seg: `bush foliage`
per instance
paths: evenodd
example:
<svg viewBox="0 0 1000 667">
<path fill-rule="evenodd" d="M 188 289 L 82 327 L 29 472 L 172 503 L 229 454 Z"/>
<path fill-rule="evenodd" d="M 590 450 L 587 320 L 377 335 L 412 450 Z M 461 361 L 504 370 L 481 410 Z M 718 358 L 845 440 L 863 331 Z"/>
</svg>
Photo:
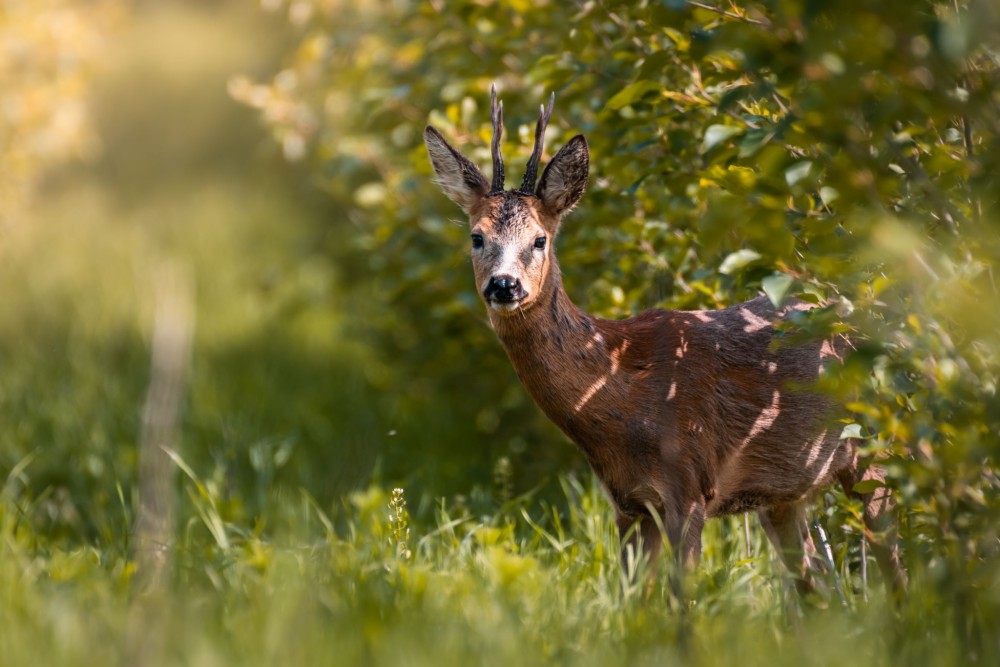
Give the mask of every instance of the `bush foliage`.
<svg viewBox="0 0 1000 667">
<path fill-rule="evenodd" d="M 997 618 L 998 486 L 994 468 L 1000 434 L 1000 404 L 996 391 L 1000 301 L 993 270 L 1000 256 L 997 228 L 1000 187 L 999 15 L 993 3 L 888 1 L 865 7 L 823 1 L 737 2 L 469 2 L 291 3 L 290 16 L 302 33 L 297 47 L 272 83 L 232 82 L 235 97 L 261 109 L 289 158 L 309 158 L 320 183 L 339 199 L 354 202 L 334 224 L 366 258 L 384 315 L 360 325 L 392 361 L 379 373 L 385 387 L 475 418 L 484 440 L 502 443 L 523 469 L 549 466 L 534 444 L 552 437 L 520 394 L 482 319 L 463 253 L 466 235 L 458 211 L 434 191 L 420 139 L 423 124 L 431 121 L 481 164 L 488 163 L 489 121 L 484 105 L 490 83 L 496 81 L 506 106 L 508 164 L 526 160 L 536 105 L 555 90 L 558 108 L 547 138 L 550 152 L 578 130 L 587 134 L 592 150 L 591 187 L 580 209 L 565 226 L 560 251 L 571 295 L 593 313 L 617 318 L 650 306 L 681 308 L 720 307 L 763 292 L 776 302 L 795 296 L 822 305 L 797 325 L 807 336 L 837 331 L 850 333 L 857 348 L 826 388 L 842 398 L 847 432 L 867 438 L 870 452 L 884 457 L 902 502 L 903 535 L 912 569 L 953 612 L 956 630 L 969 640 L 992 641 L 984 619 Z M 836 511 L 858 530 L 857 507 L 842 499 Z"/>
</svg>

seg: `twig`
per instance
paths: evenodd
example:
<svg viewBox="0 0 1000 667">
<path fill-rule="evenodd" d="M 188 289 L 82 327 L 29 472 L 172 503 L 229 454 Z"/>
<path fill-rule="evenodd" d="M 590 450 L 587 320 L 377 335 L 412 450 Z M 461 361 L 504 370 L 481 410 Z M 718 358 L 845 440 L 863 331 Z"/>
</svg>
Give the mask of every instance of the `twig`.
<svg viewBox="0 0 1000 667">
<path fill-rule="evenodd" d="M 861 549 L 861 580 L 862 596 L 865 603 L 868 603 L 867 586 L 867 538 L 862 534 L 860 547 Z"/>
<path fill-rule="evenodd" d="M 607 14 L 609 19 L 623 31 L 626 36 L 629 34 L 630 30 L 629 26 L 615 13 L 607 9 L 607 8 L 602 1 L 601 6 Z M 634 44 L 639 51 L 647 55 L 652 54 L 652 49 L 644 43 L 638 37 L 633 35 L 631 38 L 632 43 Z"/>
<path fill-rule="evenodd" d="M 834 585 L 843 606 L 847 607 L 847 600 L 838 575 L 836 571 L 836 566 L 833 557 L 832 549 L 826 535 L 825 531 L 820 523 L 816 522 L 815 527 L 821 543 L 823 555 L 824 555 L 832 577 Z"/>
<path fill-rule="evenodd" d="M 702 9 L 716 13 L 729 18 L 739 20 L 751 24 L 768 27 L 770 26 L 770 22 L 749 18 L 749 17 L 725 10 L 724 9 L 692 0 L 687 0 L 687 4 Z"/>
<path fill-rule="evenodd" d="M 971 122 L 967 115 L 962 115 L 963 134 L 964 142 L 968 158 L 974 158 L 974 149 Z"/>
<path fill-rule="evenodd" d="M 747 558 L 753 558 L 753 553 L 751 541 L 749 519 L 749 513 L 744 513 L 743 517 L 745 542 L 746 546 Z"/>
</svg>

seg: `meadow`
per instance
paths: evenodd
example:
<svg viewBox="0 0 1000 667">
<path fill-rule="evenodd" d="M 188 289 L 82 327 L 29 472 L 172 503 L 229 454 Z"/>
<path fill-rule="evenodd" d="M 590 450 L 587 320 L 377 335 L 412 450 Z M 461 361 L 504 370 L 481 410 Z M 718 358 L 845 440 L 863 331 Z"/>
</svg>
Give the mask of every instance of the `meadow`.
<svg viewBox="0 0 1000 667">
<path fill-rule="evenodd" d="M 552 4 L 360 2 L 149 2 L 53 0 L 38 11 L 12 0 L 0 6 L 0 46 L 25 57 L 25 71 L 0 65 L 0 86 L 21 96 L 0 109 L 0 177 L 0 662 L 4 665 L 599 665 L 1000 664 L 1000 481 L 997 477 L 1000 297 L 994 283 L 999 145 L 996 16 L 974 2 L 910 8 L 903 0 L 846 22 L 833 8 L 812 27 L 798 3 L 738 3 L 706 9 L 685 2 Z M 488 155 L 484 60 L 497 63 L 511 108 L 508 156 L 526 159 L 525 137 L 543 90 L 559 90 L 553 133 L 583 130 L 592 138 L 594 183 L 559 244 L 569 291 L 594 313 L 615 318 L 645 307 L 718 307 L 762 292 L 837 303 L 803 326 L 808 334 L 848 331 L 864 343 L 826 388 L 844 404 L 844 425 L 887 461 L 911 583 L 905 600 L 893 602 L 865 546 L 859 504 L 833 489 L 814 499 L 810 526 L 825 549 L 827 594 L 801 600 L 753 516 L 711 521 L 705 529 L 702 561 L 673 596 L 669 558 L 623 571 L 611 506 L 581 456 L 527 399 L 481 311 L 466 254 L 467 228 L 433 184 L 418 133 L 430 119 L 479 159 Z M 43 146 L 63 124 L 32 124 L 74 104 L 83 95 L 92 137 L 64 153 L 20 153 L 20 145 Z M 871 47 L 891 25 L 900 49 Z M 871 69 L 842 85 L 837 67 Z M 962 95 L 948 76 L 962 68 Z"/>
</svg>

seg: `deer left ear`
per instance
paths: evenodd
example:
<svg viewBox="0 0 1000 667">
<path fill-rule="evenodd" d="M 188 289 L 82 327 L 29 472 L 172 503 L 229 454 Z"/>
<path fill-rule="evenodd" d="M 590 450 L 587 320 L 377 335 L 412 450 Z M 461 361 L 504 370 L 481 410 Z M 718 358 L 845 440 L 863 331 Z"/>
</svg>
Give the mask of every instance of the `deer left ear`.
<svg viewBox="0 0 1000 667">
<path fill-rule="evenodd" d="M 577 135 L 561 148 L 545 168 L 535 193 L 548 213 L 558 218 L 571 210 L 583 196 L 589 173 L 589 150 L 584 135 Z"/>
<path fill-rule="evenodd" d="M 468 214 L 487 193 L 489 185 L 485 177 L 476 165 L 450 145 L 434 127 L 427 125 L 424 135 L 425 142 L 437 182 L 448 197 L 457 204 Z"/>
</svg>

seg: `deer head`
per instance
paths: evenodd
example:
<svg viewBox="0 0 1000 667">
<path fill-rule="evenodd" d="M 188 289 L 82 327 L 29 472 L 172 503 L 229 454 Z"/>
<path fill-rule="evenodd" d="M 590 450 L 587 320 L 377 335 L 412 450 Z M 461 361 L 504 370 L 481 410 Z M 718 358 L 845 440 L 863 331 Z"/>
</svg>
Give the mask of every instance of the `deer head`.
<svg viewBox="0 0 1000 667">
<path fill-rule="evenodd" d="M 543 149 L 544 135 L 554 104 L 554 93 L 547 106 L 541 108 L 536 128 L 534 146 L 522 184 L 518 189 L 504 191 L 504 165 L 500 150 L 500 144 L 503 131 L 502 102 L 498 102 L 494 87 L 491 98 L 493 177 L 491 183 L 474 163 L 450 145 L 436 128 L 427 125 L 424 137 L 437 182 L 448 197 L 462 208 L 469 217 L 471 228 L 471 256 L 479 292 L 492 313 L 508 313 L 531 307 L 552 289 L 552 276 L 558 274 L 552 245 L 562 217 L 576 205 L 584 193 L 589 169 L 589 152 L 584 135 L 577 135 L 559 150 L 546 167 L 536 187 L 536 175 Z"/>
</svg>

